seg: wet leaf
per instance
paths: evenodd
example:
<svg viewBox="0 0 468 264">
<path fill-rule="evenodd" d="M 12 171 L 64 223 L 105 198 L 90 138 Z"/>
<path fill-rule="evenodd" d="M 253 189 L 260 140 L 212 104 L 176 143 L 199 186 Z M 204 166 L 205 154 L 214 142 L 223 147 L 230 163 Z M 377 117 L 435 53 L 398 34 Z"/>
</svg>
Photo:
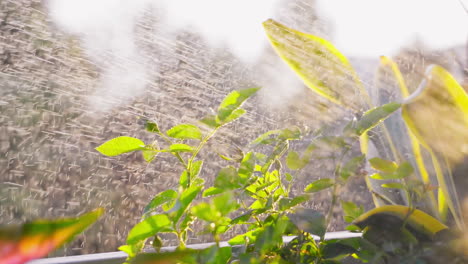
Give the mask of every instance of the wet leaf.
<svg viewBox="0 0 468 264">
<path fill-rule="evenodd" d="M 316 181 L 313 182 L 307 186 L 306 187 L 304 190 L 304 192 L 308 192 L 309 193 L 313 192 L 317 192 L 328 188 L 334 185 L 335 183 L 336 182 L 332 179 L 326 178 L 322 179 L 320 179 Z"/>
<path fill-rule="evenodd" d="M 379 124 L 387 118 L 393 113 L 401 107 L 401 104 L 395 103 L 389 103 L 384 105 L 374 108 L 364 113 L 364 115 L 357 122 L 353 123 L 345 129 L 344 133 L 347 135 L 351 135 L 360 136 L 366 132 L 373 128 Z"/>
<path fill-rule="evenodd" d="M 125 153 L 140 150 L 145 150 L 145 143 L 137 138 L 122 136 L 110 140 L 104 143 L 95 149 L 105 156 L 116 156 Z"/>
<path fill-rule="evenodd" d="M 213 115 L 210 115 L 200 120 L 200 122 L 211 128 L 216 128 L 222 125 L 217 121 L 217 116 Z"/>
<path fill-rule="evenodd" d="M 166 252 L 162 253 L 148 253 L 140 254 L 133 259 L 130 263 L 135 264 L 168 264 L 191 263 L 195 263 L 194 257 L 195 257 L 198 251 L 191 251 L 187 250 L 185 251 Z"/>
<path fill-rule="evenodd" d="M 177 192 L 171 189 L 166 190 L 156 195 L 145 208 L 144 210 L 144 214 L 145 214 L 157 207 L 171 201 L 173 201 L 177 198 L 178 194 Z"/>
<path fill-rule="evenodd" d="M 333 102 L 350 108 L 354 110 L 359 110 L 361 106 L 360 100 L 364 94 L 366 98 L 367 96 L 362 84 L 351 65 L 346 57 L 342 54 L 329 42 L 319 37 L 301 32 L 287 27 L 271 19 L 263 23 L 264 28 L 271 43 L 278 54 L 302 80 L 305 84 L 315 92 Z"/>
<path fill-rule="evenodd" d="M 141 222 L 135 225 L 129 232 L 127 239 L 127 245 L 131 245 L 135 244 L 156 234 L 160 232 L 172 231 L 172 223 L 168 216 L 164 214 L 159 214 L 157 215 L 153 215 L 146 218 Z"/>
<path fill-rule="evenodd" d="M 221 169 L 216 178 L 213 186 L 224 190 L 230 190 L 235 189 L 240 187 L 240 179 L 236 169 L 234 167 L 230 166 L 225 168 Z"/>
<path fill-rule="evenodd" d="M 202 136 L 202 134 L 200 130 L 197 126 L 189 124 L 180 124 L 178 125 L 173 127 L 166 132 L 169 137 L 180 139 L 196 139 L 201 140 Z"/>
<path fill-rule="evenodd" d="M 220 105 L 218 109 L 218 117 L 221 122 L 227 122 L 227 120 L 231 115 L 236 110 L 251 96 L 256 93 L 259 89 L 260 88 L 251 88 L 242 90 L 236 91 L 234 91 L 228 94 L 224 99 Z M 239 116 L 240 112 L 236 114 Z"/>
<path fill-rule="evenodd" d="M 290 151 L 287 156 L 286 159 L 286 164 L 290 170 L 298 170 L 303 168 L 307 165 L 309 160 L 307 159 L 302 159 L 297 152 L 293 151 Z"/>
<path fill-rule="evenodd" d="M 395 172 L 397 170 L 398 166 L 395 162 L 386 160 L 376 157 L 371 159 L 370 158 L 369 162 L 374 169 L 384 172 L 389 173 Z"/>
<path fill-rule="evenodd" d="M 204 161 L 201 160 L 193 162 L 191 167 L 190 172 L 192 178 L 197 177 L 199 175 L 203 165 L 203 162 Z"/>
<path fill-rule="evenodd" d="M 393 183 L 386 183 L 381 185 L 382 187 L 387 188 L 404 189 L 406 189 L 405 185 L 401 183 L 395 182 L 391 182 Z"/>
<path fill-rule="evenodd" d="M 361 204 L 361 206 L 357 206 L 355 203 L 351 202 L 342 201 L 341 203 L 343 210 L 344 214 L 343 215 L 344 220 L 348 223 L 350 223 L 364 213 L 364 208 Z"/>
<path fill-rule="evenodd" d="M 146 130 L 152 133 L 159 133 L 160 131 L 159 127 L 158 127 L 157 123 L 153 122 L 149 122 L 149 120 L 146 124 Z"/>
<path fill-rule="evenodd" d="M 169 148 L 170 152 L 192 152 L 194 150 L 193 147 L 185 144 L 171 144 Z"/>
<path fill-rule="evenodd" d="M 26 223 L 20 226 L 4 226 L 0 228 L 0 263 L 17 264 L 21 264 L 34 259 L 44 257 L 51 252 L 73 239 L 74 236 L 80 233 L 96 221 L 103 214 L 104 210 L 100 208 L 75 218 L 66 218 L 54 220 L 38 220 Z"/>
<path fill-rule="evenodd" d="M 251 144 L 262 144 L 266 145 L 276 142 L 276 137 L 272 137 L 272 136 L 276 136 L 281 133 L 281 130 L 270 130 L 272 131 L 268 131 L 263 134 L 259 136 L 253 141 L 252 140 Z"/>
<path fill-rule="evenodd" d="M 246 113 L 246 110 L 240 108 L 235 110 L 226 118 L 222 122 L 223 125 L 231 122 L 236 120 L 242 116 Z"/>
<path fill-rule="evenodd" d="M 437 65 L 433 65 L 428 68 L 426 75 L 428 77 L 422 82 L 417 91 L 407 98 L 402 111 L 404 120 L 421 144 L 446 158 L 452 165 L 462 161 L 468 154 L 468 112 L 468 96 L 466 92 L 450 74 L 443 68 Z"/>
<path fill-rule="evenodd" d="M 159 151 L 155 150 L 143 150 L 142 153 L 144 160 L 149 163 L 153 161 L 156 158 L 159 153 Z"/>
<path fill-rule="evenodd" d="M 309 196 L 305 195 L 301 195 L 293 198 L 283 197 L 279 200 L 279 207 L 280 211 L 284 211 L 296 206 L 309 200 Z"/>
<path fill-rule="evenodd" d="M 362 229 L 367 226 L 373 226 L 382 229 L 401 229 L 404 220 L 417 234 L 425 237 L 427 239 L 432 239 L 439 232 L 448 228 L 448 227 L 441 223 L 436 219 L 420 210 L 416 209 L 411 210 L 409 207 L 400 205 L 386 205 L 371 210 L 355 219 L 353 223 Z"/>
</svg>

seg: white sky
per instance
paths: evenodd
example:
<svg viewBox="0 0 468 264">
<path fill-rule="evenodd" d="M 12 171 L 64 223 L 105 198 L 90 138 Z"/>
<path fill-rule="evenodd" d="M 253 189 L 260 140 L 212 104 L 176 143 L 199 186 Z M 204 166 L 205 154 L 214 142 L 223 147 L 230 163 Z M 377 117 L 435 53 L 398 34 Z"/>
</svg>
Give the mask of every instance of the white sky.
<svg viewBox="0 0 468 264">
<path fill-rule="evenodd" d="M 213 48 L 228 48 L 244 62 L 255 62 L 265 48 L 270 48 L 262 26 L 262 22 L 277 15 L 278 4 L 285 3 L 289 0 L 47 0 L 50 16 L 53 22 L 66 32 L 79 36 L 88 56 L 103 67 L 99 88 L 96 93 L 96 98 L 100 98 L 101 94 L 132 97 L 143 91 L 146 86 L 148 70 L 144 67 L 145 59 L 136 45 L 135 25 L 144 10 L 150 7 L 157 10 L 156 15 L 162 15 L 164 26 L 154 33 L 168 37 L 170 42 L 177 30 L 184 30 L 200 33 Z M 377 58 L 382 55 L 392 56 L 403 46 L 415 41 L 417 37 L 429 48 L 444 48 L 465 44 L 468 34 L 468 15 L 458 0 L 316 0 L 318 4 L 318 16 L 331 25 L 332 31 L 330 41 L 347 56 Z M 288 78 L 282 73 L 278 73 L 279 66 L 275 65 L 275 69 L 267 75 L 268 82 L 260 85 L 275 87 L 279 86 L 288 87 L 299 86 L 294 76 Z M 106 56 L 103 60 L 102 54 L 110 54 L 114 57 Z M 119 77 L 123 74 L 127 77 L 123 80 Z M 302 0 L 306 3 L 312 0 Z"/>
<path fill-rule="evenodd" d="M 255 59 L 267 42 L 261 27 L 262 21 L 274 16 L 278 3 L 288 1 L 270 0 L 101 0 L 48 0 L 52 17 L 56 23 L 72 33 L 87 33 L 92 32 L 97 43 L 109 41 L 108 35 L 121 36 L 132 33 L 121 29 L 130 29 L 141 11 L 149 5 L 164 11 L 168 31 L 192 28 L 200 32 L 212 46 L 226 45 L 243 60 Z M 468 33 L 468 16 L 458 0 L 317 0 L 319 15 L 332 25 L 333 32 L 331 41 L 348 56 L 359 56 L 374 57 L 382 55 L 391 55 L 401 46 L 415 41 L 418 36 L 426 45 L 433 48 L 440 48 L 465 43 Z M 128 38 L 122 41 L 118 40 L 111 43 L 113 45 L 131 45 Z M 103 32 L 103 41 L 95 37 Z M 468 7 L 468 0 L 463 0 Z M 113 33 L 108 31 L 119 31 Z"/>
<path fill-rule="evenodd" d="M 318 0 L 320 15 L 327 17 L 327 21 L 331 22 L 334 28 L 333 43 L 343 52 L 348 55 L 373 57 L 381 55 L 392 55 L 398 47 L 413 42 L 418 36 L 429 48 L 444 48 L 454 45 L 463 44 L 467 41 L 468 33 L 468 15 L 458 0 L 335 0 Z M 468 7 L 468 0 L 462 0 L 464 4 Z"/>
</svg>

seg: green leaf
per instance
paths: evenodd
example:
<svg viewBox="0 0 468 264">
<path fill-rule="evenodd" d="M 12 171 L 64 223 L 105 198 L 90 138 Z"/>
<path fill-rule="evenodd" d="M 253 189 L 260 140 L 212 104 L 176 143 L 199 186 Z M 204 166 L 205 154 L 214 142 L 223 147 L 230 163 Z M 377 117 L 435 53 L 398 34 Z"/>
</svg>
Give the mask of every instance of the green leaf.
<svg viewBox="0 0 468 264">
<path fill-rule="evenodd" d="M 186 250 L 184 251 L 167 252 L 157 253 L 145 253 L 139 254 L 132 260 L 131 264 L 164 264 L 187 263 L 196 263 L 194 259 L 198 251 L 192 251 Z"/>
<path fill-rule="evenodd" d="M 299 128 L 297 127 L 291 127 L 293 128 L 288 128 L 281 130 L 281 132 L 278 136 L 279 139 L 284 140 L 297 140 L 301 138 L 301 132 Z"/>
<path fill-rule="evenodd" d="M 319 37 L 301 32 L 287 27 L 271 19 L 263 23 L 264 28 L 271 43 L 277 53 L 301 79 L 305 85 L 320 95 L 335 103 L 357 110 L 361 108 L 360 101 L 363 96 L 368 97 L 361 82 L 347 58 L 342 54 L 329 42 Z"/>
<path fill-rule="evenodd" d="M 255 168 L 255 156 L 252 152 L 248 152 L 243 158 L 241 162 L 240 166 L 238 170 L 238 175 L 240 179 L 240 184 L 244 185 L 250 180 Z"/>
<path fill-rule="evenodd" d="M 435 153 L 447 160 L 450 165 L 466 162 L 466 158 L 468 154 L 468 116 L 468 93 L 449 72 L 442 67 L 437 65 L 430 65 L 426 72 L 426 76 L 418 88 L 411 96 L 407 98 L 403 106 L 402 113 L 405 122 L 421 144 Z M 441 190 L 447 194 L 454 190 Z M 455 186 L 447 186 L 451 189 Z"/>
<path fill-rule="evenodd" d="M 184 189 L 188 187 L 189 181 L 189 175 L 187 171 L 188 170 L 184 170 L 181 174 L 179 178 L 179 186 L 180 186 Z"/>
<path fill-rule="evenodd" d="M 9 225 L 0 227 L 0 263 L 24 263 L 37 258 L 46 257 L 49 253 L 70 241 L 78 234 L 82 232 L 96 221 L 105 211 L 101 208 L 95 210 L 77 217 L 71 218 L 66 218 L 51 220 L 40 219 L 20 225 Z"/>
<path fill-rule="evenodd" d="M 381 185 L 382 187 L 387 188 L 404 189 L 406 189 L 405 185 L 401 183 L 395 182 L 391 182 L 393 183 L 386 183 Z"/>
<path fill-rule="evenodd" d="M 142 153 L 144 160 L 149 163 L 153 161 L 159 153 L 159 151 L 155 150 L 143 150 Z"/>
<path fill-rule="evenodd" d="M 196 139 L 201 140 L 202 138 L 202 134 L 200 130 L 197 126 L 189 124 L 180 124 L 178 125 L 173 127 L 166 132 L 169 137 L 180 139 Z"/>
<path fill-rule="evenodd" d="M 217 128 L 221 126 L 221 125 L 217 120 L 217 116 L 213 115 L 210 115 L 200 120 L 201 123 L 206 125 L 207 126 L 211 128 Z"/>
<path fill-rule="evenodd" d="M 169 148 L 170 152 L 192 152 L 194 150 L 193 147 L 185 144 L 171 144 Z"/>
<path fill-rule="evenodd" d="M 396 171 L 398 167 L 398 166 L 395 162 L 381 159 L 381 158 L 376 157 L 369 160 L 369 161 L 372 167 L 373 168 L 380 171 L 387 173 L 392 173 Z"/>
<path fill-rule="evenodd" d="M 235 120 L 236 120 L 242 116 L 246 113 L 246 110 L 239 108 L 235 110 L 222 122 L 222 125 L 229 123 Z"/>
<path fill-rule="evenodd" d="M 157 207 L 168 202 L 173 201 L 177 198 L 178 194 L 176 191 L 169 189 L 167 190 L 162 192 L 156 195 L 145 208 L 144 210 L 144 214 L 145 214 Z"/>
<path fill-rule="evenodd" d="M 127 244 L 130 245 L 138 243 L 138 242 L 154 235 L 160 232 L 164 232 L 171 231 L 171 227 L 172 223 L 168 217 L 169 216 L 162 214 L 157 215 L 153 215 L 145 219 L 141 222 L 135 225 L 130 231 L 127 238 Z"/>
<path fill-rule="evenodd" d="M 224 190 L 230 190 L 235 189 L 240 187 L 239 181 L 240 181 L 237 171 L 234 167 L 231 166 L 221 169 L 216 178 L 213 186 Z"/>
<path fill-rule="evenodd" d="M 267 145 L 272 143 L 276 141 L 276 137 L 274 138 L 270 137 L 273 135 L 278 135 L 283 131 L 281 130 L 270 130 L 272 131 L 268 131 L 258 137 L 253 141 L 250 143 L 254 145 L 258 144 L 262 144 Z"/>
<path fill-rule="evenodd" d="M 216 210 L 220 212 L 222 216 L 226 216 L 227 215 L 231 212 L 239 208 L 239 204 L 235 198 L 232 192 L 226 192 L 222 194 L 213 198 L 213 203 L 216 209 Z"/>
<path fill-rule="evenodd" d="M 395 103 L 388 103 L 365 112 L 361 119 L 356 122 L 350 126 L 346 127 L 344 133 L 347 135 L 351 135 L 360 136 L 376 126 L 390 116 L 390 115 L 401 107 L 401 104 Z"/>
<path fill-rule="evenodd" d="M 217 264 L 223 264 L 230 263 L 229 261 L 232 255 L 232 248 L 230 247 L 219 247 L 215 245 L 213 246 L 205 249 L 200 252 L 197 256 L 197 261 L 191 263 L 196 263 Z"/>
<path fill-rule="evenodd" d="M 171 209 L 170 214 L 171 217 L 174 222 L 178 222 L 180 218 L 192 202 L 202 189 L 202 185 L 195 185 L 195 182 L 192 186 L 182 192 L 179 199 L 177 201 L 173 208 Z"/>
<path fill-rule="evenodd" d="M 140 150 L 145 150 L 145 143 L 137 138 L 122 136 L 110 140 L 104 143 L 95 149 L 105 156 L 116 156 L 125 153 Z"/>
<path fill-rule="evenodd" d="M 218 109 L 218 117 L 220 121 L 225 122 L 230 117 L 233 112 L 241 106 L 244 102 L 246 100 L 251 96 L 256 93 L 259 89 L 260 88 L 250 88 L 248 89 L 241 90 L 237 91 L 234 91 L 227 95 L 220 105 Z"/>
<path fill-rule="evenodd" d="M 146 124 L 146 130 L 153 133 L 159 133 L 160 131 L 160 130 L 157 123 L 153 122 L 149 122 L 149 120 Z"/>
<path fill-rule="evenodd" d="M 289 182 L 290 182 L 294 179 L 293 175 L 292 175 L 289 173 L 285 173 L 285 179 Z"/>
<path fill-rule="evenodd" d="M 436 219 L 420 210 L 410 208 L 406 206 L 398 205 L 385 205 L 373 209 L 360 216 L 352 223 L 363 229 L 368 226 L 376 227 L 376 230 L 381 230 L 380 226 L 387 230 L 392 227 L 395 230 L 400 230 L 404 222 L 413 232 L 426 236 L 431 239 L 440 231 L 448 229 L 448 227 L 441 223 Z"/>
<path fill-rule="evenodd" d="M 202 196 L 205 197 L 207 197 L 219 194 L 224 192 L 225 190 L 221 188 L 213 187 L 211 187 L 207 189 L 203 192 Z"/>
<path fill-rule="evenodd" d="M 410 176 L 412 173 L 413 175 L 414 170 L 412 166 L 409 162 L 403 162 L 403 163 L 399 165 L 398 169 L 396 170 L 396 174 L 400 176 L 400 178 L 404 178 Z"/>
<path fill-rule="evenodd" d="M 351 246 L 346 243 L 342 243 L 342 240 L 330 240 L 323 243 L 322 243 L 320 251 L 323 257 L 329 260 L 333 260 L 335 262 L 326 262 L 329 263 L 336 263 L 338 264 L 343 262 L 339 261 L 353 253 L 357 252 L 357 249 Z"/>
<path fill-rule="evenodd" d="M 220 212 L 215 210 L 210 204 L 203 202 L 192 207 L 191 211 L 193 215 L 205 221 L 210 222 L 215 222 L 222 216 Z"/>
<path fill-rule="evenodd" d="M 287 156 L 286 159 L 286 164 L 290 170 L 298 170 L 304 168 L 308 163 L 308 159 L 302 159 L 297 152 L 293 151 L 290 151 Z"/>
<path fill-rule="evenodd" d="M 297 208 L 295 212 L 296 213 L 288 214 L 288 218 L 301 230 L 318 236 L 323 238 L 326 232 L 326 223 L 325 216 L 319 212 L 315 210 L 306 208 Z"/>
<path fill-rule="evenodd" d="M 242 245 L 246 243 L 246 242 L 250 243 L 255 242 L 256 239 L 258 234 L 263 231 L 263 227 L 261 227 L 249 231 L 243 234 L 238 235 L 229 240 L 228 242 L 231 246 L 238 245 Z"/>
<path fill-rule="evenodd" d="M 332 179 L 326 178 L 322 179 L 320 179 L 316 181 L 313 182 L 307 186 L 306 187 L 304 190 L 304 191 L 309 193 L 313 192 L 317 192 L 328 188 L 334 185 L 335 183 L 336 182 Z"/>
<path fill-rule="evenodd" d="M 351 202 L 342 201 L 341 203 L 343 210 L 344 214 L 343 216 L 344 220 L 348 223 L 350 223 L 364 213 L 364 208 L 361 204 L 361 206 L 357 206 L 355 203 Z"/>
<path fill-rule="evenodd" d="M 198 177 L 199 174 L 201 170 L 203 165 L 203 161 L 201 159 L 200 161 L 196 161 L 192 163 L 192 165 L 190 169 L 190 173 L 192 178 L 197 177 Z"/>
<path fill-rule="evenodd" d="M 370 176 L 371 178 L 379 180 L 393 180 L 402 179 L 409 176 L 413 173 L 413 169 L 410 163 L 406 162 L 404 162 L 399 166 L 395 172 L 391 173 L 377 173 Z"/>
<path fill-rule="evenodd" d="M 280 211 L 284 211 L 296 206 L 309 200 L 309 196 L 305 195 L 301 195 L 293 198 L 284 197 L 280 198 L 279 203 L 279 209 Z"/>
<path fill-rule="evenodd" d="M 363 166 L 366 159 L 365 155 L 361 155 L 353 158 L 344 165 L 340 170 L 340 177 L 345 181 L 350 177 L 358 174 L 358 170 Z"/>
</svg>

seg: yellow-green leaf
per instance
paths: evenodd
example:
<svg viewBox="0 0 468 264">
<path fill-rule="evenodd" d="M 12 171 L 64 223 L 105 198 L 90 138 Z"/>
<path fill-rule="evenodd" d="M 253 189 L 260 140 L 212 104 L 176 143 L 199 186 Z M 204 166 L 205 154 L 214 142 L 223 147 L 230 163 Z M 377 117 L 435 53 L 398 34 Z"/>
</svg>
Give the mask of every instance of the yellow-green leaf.
<svg viewBox="0 0 468 264">
<path fill-rule="evenodd" d="M 114 138 L 104 143 L 95 149 L 105 156 L 116 156 L 125 153 L 140 150 L 145 150 L 145 143 L 142 141 L 136 138 L 124 136 Z"/>
<path fill-rule="evenodd" d="M 180 124 L 178 125 L 173 127 L 166 132 L 169 137 L 180 139 L 199 139 L 199 141 L 202 137 L 202 133 L 198 127 L 194 125 L 190 124 Z"/>
<path fill-rule="evenodd" d="M 278 54 L 302 80 L 307 86 L 317 93 L 333 102 L 355 110 L 359 110 L 363 107 L 361 101 L 364 97 L 368 106 L 370 101 L 359 78 L 357 76 L 348 59 L 341 53 L 329 42 L 316 36 L 298 31 L 287 27 L 271 19 L 264 22 L 263 25 L 267 35 L 272 45 Z"/>
<path fill-rule="evenodd" d="M 141 222 L 135 225 L 130 231 L 127 238 L 127 244 L 130 245 L 135 244 L 145 239 L 154 235 L 159 232 L 164 231 L 170 231 L 172 222 L 167 215 L 160 214 L 158 215 L 153 215 L 145 219 Z"/>
<path fill-rule="evenodd" d="M 367 226 L 378 225 L 390 225 L 386 227 L 395 229 L 395 226 L 389 226 L 392 225 L 402 225 L 406 222 L 409 227 L 427 238 L 432 239 L 439 232 L 449 228 L 433 217 L 417 209 L 412 210 L 409 207 L 400 205 L 385 205 L 371 210 L 360 216 L 353 221 L 353 224 L 358 226 L 362 229 Z M 399 221 L 392 222 L 392 219 L 399 219 Z"/>
<path fill-rule="evenodd" d="M 406 102 L 403 106 L 403 118 L 411 130 L 422 144 L 447 160 L 451 165 L 461 162 L 468 154 L 468 95 L 453 77 L 443 68 L 437 65 L 433 65 L 428 69 L 426 78 L 421 84 L 417 91 L 407 98 Z"/>
</svg>

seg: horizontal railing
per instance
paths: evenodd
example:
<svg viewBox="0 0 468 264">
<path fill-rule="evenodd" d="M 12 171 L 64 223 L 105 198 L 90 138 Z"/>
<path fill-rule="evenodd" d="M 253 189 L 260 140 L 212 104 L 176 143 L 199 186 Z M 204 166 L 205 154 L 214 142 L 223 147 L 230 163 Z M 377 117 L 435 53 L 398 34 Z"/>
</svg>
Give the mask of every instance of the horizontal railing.
<svg viewBox="0 0 468 264">
<path fill-rule="evenodd" d="M 118 252 L 111 252 L 105 253 L 91 254 L 72 256 L 63 257 L 47 258 L 35 260 L 29 262 L 26 264 L 120 264 L 124 262 L 127 257 L 126 253 L 120 251 Z M 353 233 L 346 231 L 342 231 L 338 232 L 330 232 L 325 235 L 325 240 L 336 239 L 341 239 L 361 236 L 361 233 Z M 201 244 L 195 244 L 187 245 L 188 248 L 197 249 L 202 249 L 207 248 L 215 244 L 213 243 L 203 243 Z M 163 252 L 169 252 L 174 251 L 177 247 L 164 247 L 160 249 Z M 288 236 L 283 238 L 284 243 L 288 243 L 296 237 L 292 236 Z M 223 247 L 229 246 L 228 242 L 221 242 L 220 246 Z M 314 237 L 317 239 L 319 237 Z"/>
</svg>

